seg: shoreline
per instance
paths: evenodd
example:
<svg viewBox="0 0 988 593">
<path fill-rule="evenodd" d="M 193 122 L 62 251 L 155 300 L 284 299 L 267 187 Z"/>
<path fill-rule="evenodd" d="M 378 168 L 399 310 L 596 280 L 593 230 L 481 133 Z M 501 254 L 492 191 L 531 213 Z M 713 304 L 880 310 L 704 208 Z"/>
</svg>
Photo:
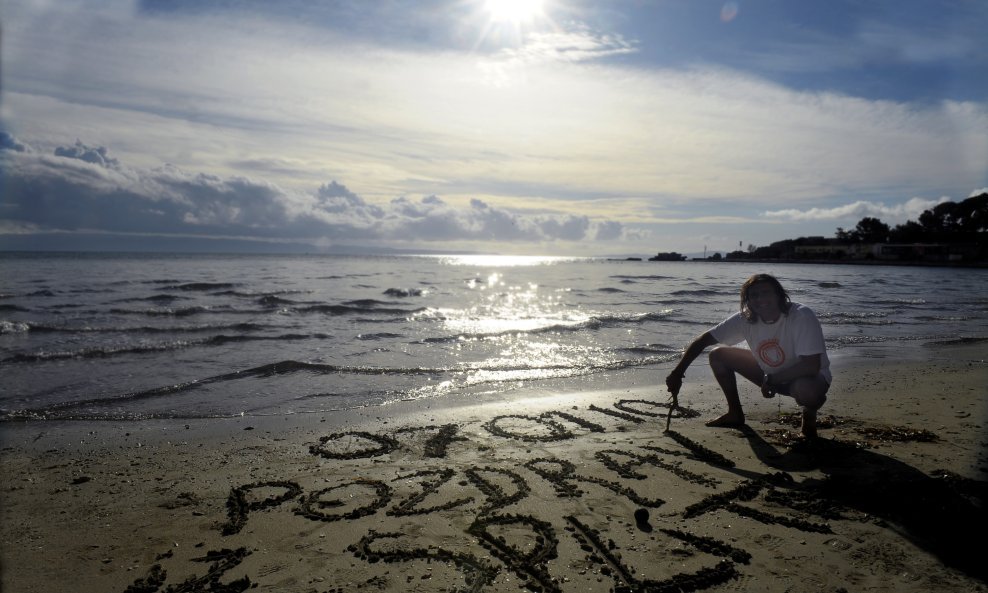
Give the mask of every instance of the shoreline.
<svg viewBox="0 0 988 593">
<path fill-rule="evenodd" d="M 697 590 L 830 591 L 988 591 L 983 563 L 961 547 L 963 532 L 984 533 L 988 446 L 981 429 L 988 417 L 984 344 L 960 344 L 929 352 L 926 360 L 901 363 L 858 356 L 835 357 L 835 384 L 821 413 L 820 442 L 809 448 L 792 441 L 797 408 L 789 398 L 766 400 L 744 387 L 747 430 L 713 429 L 702 425 L 724 405 L 705 363 L 691 366 L 680 402 L 691 411 L 674 413 L 670 433 L 664 433 L 666 402 L 651 384 L 552 392 L 519 390 L 496 402 L 411 402 L 323 417 L 250 417 L 212 421 L 154 421 L 2 425 L 2 587 L 12 591 L 157 591 L 188 582 L 200 587 L 254 585 L 258 591 L 517 591 L 601 591 L 674 582 Z M 635 521 L 640 508 L 648 510 L 648 521 Z M 664 372 L 651 368 L 648 379 L 659 380 Z"/>
<path fill-rule="evenodd" d="M 21 419 L 0 422 L 0 448 L 14 448 L 20 451 L 39 453 L 52 448 L 74 452 L 88 452 L 98 449 L 152 446 L 184 441 L 208 444 L 250 431 L 264 432 L 310 430 L 356 426 L 371 427 L 403 419 L 409 421 L 464 408 L 510 406 L 516 401 L 545 401 L 558 396 L 580 398 L 607 397 L 618 392 L 636 393 L 638 397 L 665 402 L 668 397 L 663 381 L 676 360 L 659 365 L 627 369 L 611 374 L 567 377 L 542 381 L 537 388 L 520 383 L 518 387 L 497 393 L 469 392 L 432 398 L 393 401 L 383 405 L 315 412 L 211 417 L 124 419 L 63 419 L 43 420 Z M 906 345 L 887 342 L 862 343 L 834 348 L 829 354 L 835 373 L 835 387 L 822 414 L 833 404 L 835 391 L 842 387 L 841 372 L 857 373 L 860 367 L 901 363 L 910 368 L 942 359 L 977 362 L 985 359 L 988 337 L 946 339 Z M 706 405 L 717 405 L 721 396 L 702 356 L 692 365 L 687 374 L 688 381 L 702 395 L 717 394 Z M 742 402 L 759 410 L 765 403 L 758 396 Z M 788 408 L 795 405 L 788 399 Z"/>
</svg>

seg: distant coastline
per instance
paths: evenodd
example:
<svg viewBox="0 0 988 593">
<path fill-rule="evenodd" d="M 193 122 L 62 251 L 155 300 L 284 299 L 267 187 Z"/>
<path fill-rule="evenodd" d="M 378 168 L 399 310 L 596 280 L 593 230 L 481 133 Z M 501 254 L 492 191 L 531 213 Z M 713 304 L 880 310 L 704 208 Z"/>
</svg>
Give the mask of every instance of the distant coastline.
<svg viewBox="0 0 988 593">
<path fill-rule="evenodd" d="M 767 246 L 750 245 L 743 251 L 739 242 L 738 250 L 723 254 L 718 251 L 709 257 L 695 258 L 691 261 L 721 262 L 787 263 L 964 267 L 988 268 L 988 191 L 959 202 L 943 202 L 921 214 L 917 221 L 910 220 L 893 228 L 876 218 L 866 217 L 860 220 L 854 229 L 846 230 L 838 226 L 833 238 L 817 236 L 776 241 Z M 686 258 L 675 252 L 661 252 L 649 261 L 676 261 L 679 257 Z"/>
<path fill-rule="evenodd" d="M 988 268 L 988 262 L 939 261 L 905 260 L 866 260 L 830 259 L 798 259 L 766 258 L 748 258 L 744 259 L 732 258 L 690 258 L 688 261 L 706 263 L 726 263 L 730 264 L 743 263 L 788 264 L 867 266 L 926 267 L 982 268 Z"/>
</svg>

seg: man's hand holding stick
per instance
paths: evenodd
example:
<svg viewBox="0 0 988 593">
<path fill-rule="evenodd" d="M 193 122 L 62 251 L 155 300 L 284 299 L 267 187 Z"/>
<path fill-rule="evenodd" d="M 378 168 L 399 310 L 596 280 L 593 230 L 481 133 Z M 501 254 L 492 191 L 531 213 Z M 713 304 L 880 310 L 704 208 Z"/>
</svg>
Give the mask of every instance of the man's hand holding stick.
<svg viewBox="0 0 988 593">
<path fill-rule="evenodd" d="M 671 419 L 673 411 L 678 407 L 678 394 L 682 386 L 683 374 L 675 370 L 666 378 L 667 388 L 671 395 L 671 403 L 667 414 L 666 425 L 666 432 L 668 432 L 670 428 Z"/>
</svg>

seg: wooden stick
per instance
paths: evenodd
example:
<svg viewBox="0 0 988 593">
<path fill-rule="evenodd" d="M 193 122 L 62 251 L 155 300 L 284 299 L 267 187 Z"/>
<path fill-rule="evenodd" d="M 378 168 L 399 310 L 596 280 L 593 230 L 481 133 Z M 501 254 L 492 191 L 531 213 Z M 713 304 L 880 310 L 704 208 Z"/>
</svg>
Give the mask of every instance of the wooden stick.
<svg viewBox="0 0 988 593">
<path fill-rule="evenodd" d="M 667 414 L 666 425 L 665 431 L 668 432 L 670 428 L 671 418 L 673 410 L 678 407 L 678 396 L 673 394 L 672 398 L 672 402 L 670 406 Z"/>
</svg>

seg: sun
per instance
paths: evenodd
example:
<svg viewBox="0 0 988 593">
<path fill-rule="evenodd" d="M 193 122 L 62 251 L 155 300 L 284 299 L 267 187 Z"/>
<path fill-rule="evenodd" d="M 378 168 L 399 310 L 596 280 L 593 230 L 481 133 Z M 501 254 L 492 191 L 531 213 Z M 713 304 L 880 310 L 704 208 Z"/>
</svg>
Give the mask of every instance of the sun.
<svg viewBox="0 0 988 593">
<path fill-rule="evenodd" d="M 491 51 L 523 47 L 533 36 L 545 31 L 551 31 L 557 28 L 550 14 L 556 11 L 565 0 L 461 0 L 470 7 L 468 25 L 476 28 L 478 34 L 475 49 L 481 48 Z"/>
<path fill-rule="evenodd" d="M 520 24 L 533 21 L 543 14 L 543 0 L 484 0 L 484 8 L 488 13 L 491 20 L 496 23 Z"/>
</svg>

